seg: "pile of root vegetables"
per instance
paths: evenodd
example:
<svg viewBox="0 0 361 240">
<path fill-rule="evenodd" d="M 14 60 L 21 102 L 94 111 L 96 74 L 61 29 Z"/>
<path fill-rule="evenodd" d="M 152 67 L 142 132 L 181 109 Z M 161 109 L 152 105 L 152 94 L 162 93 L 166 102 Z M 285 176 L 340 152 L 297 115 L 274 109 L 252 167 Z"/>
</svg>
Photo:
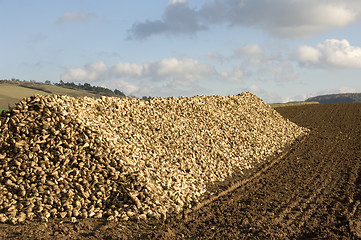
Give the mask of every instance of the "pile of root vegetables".
<svg viewBox="0 0 361 240">
<path fill-rule="evenodd" d="M 220 182 L 253 166 L 257 163 L 263 162 L 303 135 L 307 134 L 307 130 L 281 117 L 278 113 L 256 96 L 250 93 L 243 93 L 236 96 L 208 96 L 157 98 L 145 101 L 134 98 L 103 97 L 98 99 L 86 97 L 76 98 L 64 96 L 35 96 L 24 99 L 15 107 L 2 114 L 0 120 L 0 222 L 20 223 L 26 220 L 34 220 L 47 221 L 51 218 L 68 218 L 74 221 L 80 218 L 106 218 L 110 220 L 126 220 L 131 219 L 144 220 L 149 218 L 164 219 L 171 214 L 176 214 L 199 203 L 207 192 L 207 186 L 213 183 Z"/>
</svg>

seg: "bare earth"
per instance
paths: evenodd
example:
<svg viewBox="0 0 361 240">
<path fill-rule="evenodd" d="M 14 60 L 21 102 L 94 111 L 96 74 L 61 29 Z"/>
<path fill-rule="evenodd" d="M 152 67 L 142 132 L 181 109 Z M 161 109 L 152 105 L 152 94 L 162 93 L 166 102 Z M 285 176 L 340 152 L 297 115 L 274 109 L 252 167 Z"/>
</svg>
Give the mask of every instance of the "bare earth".
<svg viewBox="0 0 361 240">
<path fill-rule="evenodd" d="M 279 108 L 278 111 L 284 116 L 297 124 L 311 129 L 310 134 L 301 141 L 290 147 L 282 158 L 275 158 L 272 167 L 262 166 L 244 176 L 244 184 L 233 191 L 223 196 L 182 218 L 171 217 L 164 222 L 107 222 L 103 219 L 88 219 L 73 223 L 66 221 L 54 220 L 46 223 L 36 222 L 29 222 L 19 225 L 0 224 L 0 239 L 12 238 L 17 239 L 174 239 L 357 239 L 361 237 L 361 104 L 357 103 L 350 104 L 329 104 L 309 105 Z"/>
</svg>

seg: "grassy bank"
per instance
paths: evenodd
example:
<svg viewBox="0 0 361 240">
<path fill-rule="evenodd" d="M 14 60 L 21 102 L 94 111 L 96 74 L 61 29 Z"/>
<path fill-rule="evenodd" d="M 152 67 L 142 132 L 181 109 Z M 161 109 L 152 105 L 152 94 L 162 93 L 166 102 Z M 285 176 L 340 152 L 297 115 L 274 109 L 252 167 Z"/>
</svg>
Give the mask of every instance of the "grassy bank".
<svg viewBox="0 0 361 240">
<path fill-rule="evenodd" d="M 0 107 L 0 113 L 4 110 L 8 110 L 8 107 Z"/>
<path fill-rule="evenodd" d="M 268 104 L 273 108 L 285 107 L 292 106 L 306 105 L 313 104 L 320 104 L 317 102 L 293 102 L 289 103 L 276 103 Z"/>
</svg>

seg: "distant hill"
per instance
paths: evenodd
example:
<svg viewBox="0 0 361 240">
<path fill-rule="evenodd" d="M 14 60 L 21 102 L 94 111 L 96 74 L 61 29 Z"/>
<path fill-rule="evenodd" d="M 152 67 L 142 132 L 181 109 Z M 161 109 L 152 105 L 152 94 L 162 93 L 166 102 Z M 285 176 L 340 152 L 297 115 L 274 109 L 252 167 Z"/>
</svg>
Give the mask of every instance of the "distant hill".
<svg viewBox="0 0 361 240">
<path fill-rule="evenodd" d="M 23 98 L 38 94 L 43 95 L 50 95 L 54 94 L 59 95 L 67 95 L 72 97 L 76 97 L 87 96 L 91 97 L 110 96 L 125 97 L 125 94 L 118 90 L 117 89 L 113 91 L 109 89 L 102 87 L 92 86 L 87 83 L 83 84 L 65 83 L 62 81 L 53 85 L 48 81 L 44 83 L 32 81 L 22 81 L 15 79 L 10 80 L 0 80 L 0 111 L 7 108 L 9 106 L 13 106 Z"/>
<path fill-rule="evenodd" d="M 343 93 L 341 94 L 335 94 L 323 95 L 309 98 L 304 102 L 310 102 L 329 103 L 344 103 L 357 102 L 361 102 L 361 93 Z"/>
</svg>

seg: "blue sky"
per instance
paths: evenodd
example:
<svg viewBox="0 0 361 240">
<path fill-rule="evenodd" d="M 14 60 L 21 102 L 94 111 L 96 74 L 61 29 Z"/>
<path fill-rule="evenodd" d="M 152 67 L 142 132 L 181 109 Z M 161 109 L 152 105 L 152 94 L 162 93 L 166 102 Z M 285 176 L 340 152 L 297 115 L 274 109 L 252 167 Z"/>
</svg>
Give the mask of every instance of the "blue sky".
<svg viewBox="0 0 361 240">
<path fill-rule="evenodd" d="M 38 0 L 0 0 L 0 79 L 12 79 L 44 81 L 86 83 L 120 90 L 129 95 L 140 96 L 161 96 L 227 95 L 250 91 L 268 102 L 281 102 L 305 99 L 315 95 L 346 92 L 361 92 L 361 3 L 357 0 L 218 0 L 122 1 L 66 0 L 60 1 Z"/>
</svg>

